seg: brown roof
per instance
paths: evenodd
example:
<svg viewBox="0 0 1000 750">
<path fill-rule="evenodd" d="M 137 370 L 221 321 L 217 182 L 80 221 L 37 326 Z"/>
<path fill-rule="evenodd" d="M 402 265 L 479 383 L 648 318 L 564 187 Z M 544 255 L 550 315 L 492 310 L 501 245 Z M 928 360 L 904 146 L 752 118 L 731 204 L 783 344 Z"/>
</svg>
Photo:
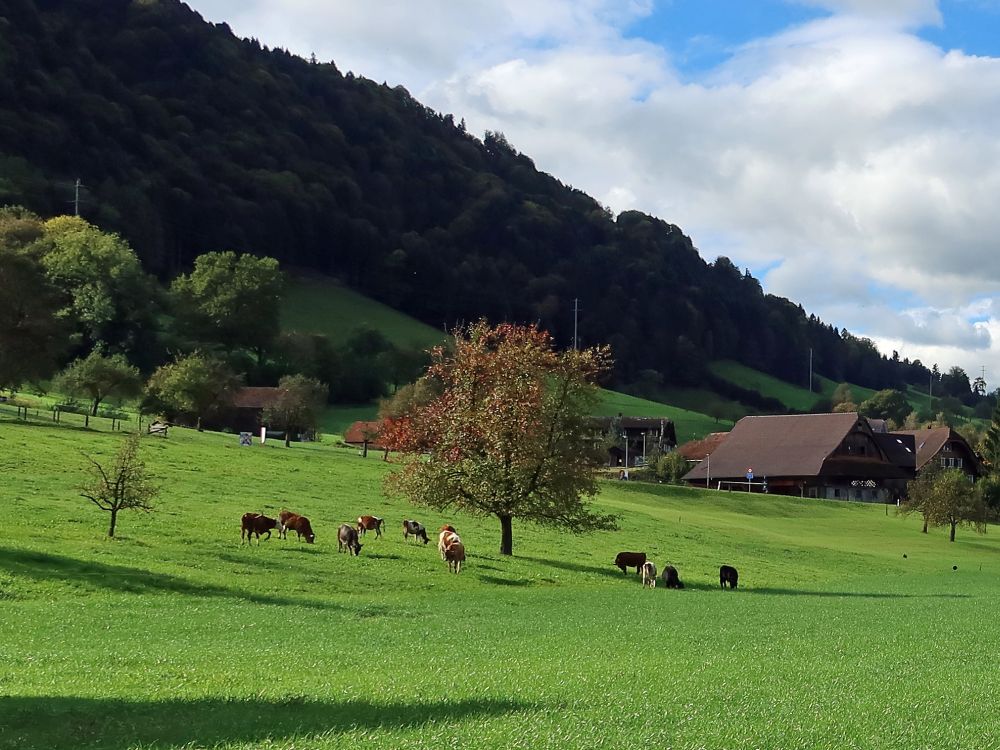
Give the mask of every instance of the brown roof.
<svg viewBox="0 0 1000 750">
<path fill-rule="evenodd" d="M 243 387 L 236 391 L 232 398 L 232 405 L 237 408 L 258 409 L 262 409 L 271 405 L 277 398 L 281 390 L 276 387 Z"/>
<path fill-rule="evenodd" d="M 841 457 L 828 461 L 847 435 L 857 428 L 870 433 L 868 423 L 855 412 L 841 413 L 761 416 L 750 416 L 739 420 L 727 437 L 711 455 L 710 461 L 702 461 L 684 477 L 687 481 L 704 480 L 710 469 L 712 478 L 736 479 L 745 477 L 748 470 L 752 470 L 755 477 L 806 477 L 824 474 L 884 475 L 906 477 L 904 470 L 880 458 Z"/>
<path fill-rule="evenodd" d="M 367 439 L 369 447 L 376 449 L 380 449 L 383 447 L 377 444 L 377 438 L 382 426 L 382 420 L 374 421 L 357 421 L 350 425 L 345 431 L 343 437 L 344 442 L 350 444 L 363 445 Z"/>
<path fill-rule="evenodd" d="M 920 471 L 926 464 L 937 456 L 950 440 L 959 443 L 967 454 L 977 473 L 979 472 L 978 458 L 963 436 L 948 427 L 938 427 L 919 430 L 906 430 L 898 431 L 893 434 L 912 436 L 915 442 L 916 456 L 916 470 Z"/>
<path fill-rule="evenodd" d="M 726 438 L 730 434 L 727 432 L 714 432 L 703 438 L 697 440 L 693 440 L 677 447 L 676 451 L 686 459 L 693 461 L 703 460 L 705 456 L 713 453 Z"/>
</svg>

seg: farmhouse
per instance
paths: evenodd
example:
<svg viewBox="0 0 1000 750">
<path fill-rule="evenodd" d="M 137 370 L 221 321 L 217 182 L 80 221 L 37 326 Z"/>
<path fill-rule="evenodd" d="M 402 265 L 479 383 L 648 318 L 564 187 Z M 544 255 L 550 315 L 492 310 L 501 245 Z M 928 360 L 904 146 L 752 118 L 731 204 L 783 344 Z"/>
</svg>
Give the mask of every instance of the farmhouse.
<svg viewBox="0 0 1000 750">
<path fill-rule="evenodd" d="M 700 462 L 713 453 L 719 447 L 729 434 L 728 432 L 714 432 L 701 439 L 692 440 L 677 447 L 677 452 L 687 460 L 693 463 Z"/>
<path fill-rule="evenodd" d="M 912 438 L 915 444 L 915 470 L 917 474 L 930 463 L 936 461 L 944 468 L 955 468 L 964 471 L 971 482 L 975 482 L 982 474 L 982 467 L 973 449 L 961 435 L 949 427 L 941 427 L 920 430 L 900 431 L 891 434 L 897 436 L 906 436 Z"/>
<path fill-rule="evenodd" d="M 610 466 L 632 467 L 644 464 L 646 456 L 655 450 L 662 452 L 670 452 L 677 445 L 676 432 L 672 420 L 660 417 L 625 417 L 620 414 L 616 417 L 592 417 L 591 422 L 599 433 L 607 435 L 613 432 L 622 443 L 608 448 L 608 461 Z"/>
<path fill-rule="evenodd" d="M 912 444 L 903 436 L 876 435 L 867 420 L 856 413 L 759 416 L 744 417 L 710 455 L 685 475 L 684 479 L 693 485 L 721 488 L 748 488 L 752 490 L 809 497 L 877 502 L 889 502 L 903 495 L 908 480 L 913 478 L 913 469 L 904 466 L 906 450 L 913 452 Z"/>
<path fill-rule="evenodd" d="M 351 424 L 344 432 L 343 443 L 361 448 L 367 456 L 367 449 L 384 450 L 384 446 L 378 443 L 378 437 L 383 425 L 382 419 L 373 421 L 357 421 Z"/>
</svg>

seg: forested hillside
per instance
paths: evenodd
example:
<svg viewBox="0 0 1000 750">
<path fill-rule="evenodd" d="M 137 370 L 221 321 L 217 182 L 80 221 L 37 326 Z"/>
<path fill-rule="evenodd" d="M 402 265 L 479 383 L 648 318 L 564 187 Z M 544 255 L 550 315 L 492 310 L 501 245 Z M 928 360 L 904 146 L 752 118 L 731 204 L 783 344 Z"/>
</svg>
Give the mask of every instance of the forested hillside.
<svg viewBox="0 0 1000 750">
<path fill-rule="evenodd" d="M 928 382 L 927 367 L 879 355 L 871 343 L 818 321 L 793 302 L 763 294 L 759 282 L 724 258 L 708 264 L 678 226 L 632 211 L 615 217 L 592 198 L 539 171 L 498 132 L 475 138 L 451 115 L 436 114 L 404 90 L 339 71 L 333 62 L 308 61 L 234 36 L 227 26 L 207 23 L 179 0 L 0 0 L 0 203 L 18 203 L 46 216 L 71 211 L 75 180 L 82 180 L 80 215 L 127 238 L 148 270 L 165 279 L 189 269 L 194 257 L 211 249 L 250 252 L 337 276 L 354 288 L 437 327 L 480 317 L 540 322 L 565 346 L 572 342 L 574 298 L 579 298 L 581 343 L 609 342 L 614 350 L 618 385 L 661 378 L 668 383 L 712 382 L 704 363 L 719 358 L 733 359 L 782 378 L 803 382 L 811 346 L 817 372 L 873 388 Z"/>
</svg>

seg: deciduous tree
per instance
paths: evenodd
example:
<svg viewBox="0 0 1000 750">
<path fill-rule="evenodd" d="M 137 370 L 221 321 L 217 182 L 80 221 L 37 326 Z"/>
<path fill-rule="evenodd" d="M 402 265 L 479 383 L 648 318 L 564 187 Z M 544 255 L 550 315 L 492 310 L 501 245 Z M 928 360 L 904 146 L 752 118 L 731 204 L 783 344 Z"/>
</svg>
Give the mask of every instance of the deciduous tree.
<svg viewBox="0 0 1000 750">
<path fill-rule="evenodd" d="M 316 430 L 320 415 L 327 399 L 328 387 L 314 379 L 301 375 L 284 376 L 279 382 L 279 393 L 277 399 L 264 410 L 263 418 L 269 425 L 285 429 L 285 447 L 290 446 L 292 431 Z"/>
<path fill-rule="evenodd" d="M 493 327 L 481 322 L 456 332 L 454 350 L 448 354 L 441 346 L 433 350 L 428 376 L 442 383 L 442 394 L 393 421 L 381 435 L 390 447 L 404 453 L 402 469 L 386 477 L 386 491 L 439 510 L 456 509 L 499 519 L 501 530 L 500 553 L 510 555 L 513 549 L 513 518 L 564 528 L 576 533 L 615 527 L 615 516 L 594 513 L 583 500 L 597 493 L 595 469 L 603 460 L 599 442 L 588 420 L 597 402 L 596 379 L 610 367 L 610 354 L 605 346 L 581 351 L 556 352 L 550 335 L 535 328 L 506 324 Z"/>
<path fill-rule="evenodd" d="M 144 405 L 147 410 L 162 410 L 173 415 L 182 414 L 195 420 L 197 428 L 201 431 L 203 419 L 211 416 L 230 403 L 232 394 L 241 386 L 241 379 L 223 362 L 198 351 L 159 368 L 151 377 L 147 384 Z"/>
<path fill-rule="evenodd" d="M 928 524 L 935 526 L 948 526 L 950 530 L 950 541 L 954 542 L 956 529 L 960 525 L 970 526 L 979 533 L 985 533 L 985 507 L 980 494 L 964 473 L 957 469 L 944 469 L 931 472 L 925 470 L 918 479 L 910 483 L 908 505 L 921 512 L 925 520 L 924 529 L 925 533 Z"/>
<path fill-rule="evenodd" d="M 110 513 L 109 537 L 114 537 L 118 513 L 123 510 L 140 510 L 148 512 L 153 510 L 153 502 L 160 489 L 151 482 L 147 474 L 145 464 L 140 455 L 140 438 L 137 433 L 126 436 L 122 441 L 113 463 L 108 466 L 85 454 L 90 465 L 87 478 L 80 488 L 81 495 L 103 510 Z"/>
<path fill-rule="evenodd" d="M 96 416 L 101 403 L 108 397 L 121 397 L 125 398 L 138 395 L 141 389 L 142 381 L 139 371 L 121 354 L 106 356 L 95 348 L 87 357 L 75 360 L 58 376 L 54 384 L 55 390 L 71 396 L 87 396 L 91 402 L 90 415 Z"/>
<path fill-rule="evenodd" d="M 280 305 L 285 281 L 274 258 L 238 254 L 232 251 L 207 253 L 198 257 L 190 274 L 177 277 L 171 286 L 178 321 L 184 335 L 195 341 L 215 344 L 229 351 L 244 348 L 252 352 L 260 366 L 280 331 Z"/>
</svg>

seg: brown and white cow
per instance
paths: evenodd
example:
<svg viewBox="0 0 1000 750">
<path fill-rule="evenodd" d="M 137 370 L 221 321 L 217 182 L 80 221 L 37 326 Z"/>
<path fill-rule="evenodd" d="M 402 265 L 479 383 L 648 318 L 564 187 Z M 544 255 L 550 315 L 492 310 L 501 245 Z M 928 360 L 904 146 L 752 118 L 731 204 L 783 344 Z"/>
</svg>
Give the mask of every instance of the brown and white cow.
<svg viewBox="0 0 1000 750">
<path fill-rule="evenodd" d="M 641 568 L 642 585 L 645 587 L 655 588 L 656 584 L 656 579 L 657 569 L 655 565 L 652 561 L 646 561 Z"/>
<path fill-rule="evenodd" d="M 250 512 L 243 515 L 241 519 L 241 545 L 245 537 L 247 543 L 251 543 L 251 535 L 255 534 L 259 545 L 261 535 L 266 534 L 266 539 L 271 538 L 271 530 L 278 526 L 278 521 L 258 513 L 254 513 Z"/>
<path fill-rule="evenodd" d="M 464 546 L 459 540 L 450 544 L 445 551 L 445 558 L 448 563 L 449 570 L 457 574 L 461 572 L 462 563 L 466 560 L 466 555 Z"/>
<path fill-rule="evenodd" d="M 358 540 L 358 532 L 356 528 L 346 523 L 340 526 L 338 530 L 338 552 L 347 551 L 355 556 L 359 555 L 362 546 Z"/>
<path fill-rule="evenodd" d="M 408 540 L 409 536 L 413 536 L 419 539 L 422 539 L 425 545 L 429 542 L 429 538 L 426 532 L 426 528 L 420 522 L 413 520 L 403 520 L 402 525 L 403 525 L 404 541 Z"/>
<path fill-rule="evenodd" d="M 365 535 L 368 530 L 374 530 L 377 538 L 381 536 L 384 523 L 384 519 L 382 518 L 370 515 L 362 515 L 357 520 L 357 530 L 360 535 Z"/>
<path fill-rule="evenodd" d="M 300 541 L 305 536 L 307 543 L 313 544 L 315 540 L 315 536 L 308 518 L 304 516 L 283 509 L 279 514 L 278 522 L 279 536 L 282 538 L 287 538 L 287 531 L 290 529 L 296 532 Z"/>
<path fill-rule="evenodd" d="M 440 530 L 438 547 L 442 560 L 446 560 L 446 551 L 448 547 L 455 543 L 461 544 L 461 540 L 452 525 L 443 525 Z"/>
</svg>

